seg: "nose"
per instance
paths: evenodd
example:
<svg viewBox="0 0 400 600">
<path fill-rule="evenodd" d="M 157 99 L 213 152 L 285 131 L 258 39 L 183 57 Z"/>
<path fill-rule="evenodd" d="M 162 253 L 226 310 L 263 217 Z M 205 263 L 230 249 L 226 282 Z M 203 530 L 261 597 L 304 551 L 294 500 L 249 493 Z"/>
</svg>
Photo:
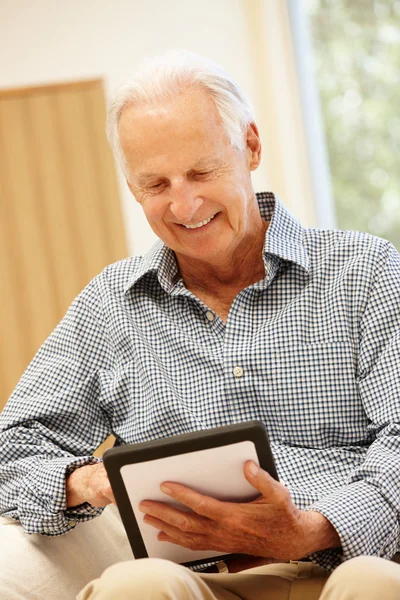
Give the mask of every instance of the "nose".
<svg viewBox="0 0 400 600">
<path fill-rule="evenodd" d="M 171 198 L 170 209 L 175 219 L 181 223 L 190 223 L 195 217 L 196 213 L 203 203 L 203 199 L 197 194 L 196 186 L 188 182 L 184 182 L 175 182 L 171 183 L 170 190 Z"/>
</svg>

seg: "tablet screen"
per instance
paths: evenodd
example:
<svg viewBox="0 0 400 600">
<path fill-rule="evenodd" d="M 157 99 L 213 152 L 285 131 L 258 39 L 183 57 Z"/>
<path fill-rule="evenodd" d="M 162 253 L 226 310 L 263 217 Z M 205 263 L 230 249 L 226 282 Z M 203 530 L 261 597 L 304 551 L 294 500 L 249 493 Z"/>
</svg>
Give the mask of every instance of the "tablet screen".
<svg viewBox="0 0 400 600">
<path fill-rule="evenodd" d="M 251 460 L 259 464 L 255 444 L 248 440 L 226 445 L 142 462 L 122 465 L 120 471 L 148 556 L 168 559 L 179 563 L 183 563 L 220 556 L 221 551 L 193 551 L 168 542 L 157 541 L 158 530 L 143 522 L 144 514 L 138 510 L 139 503 L 144 499 L 160 501 L 183 508 L 183 506 L 171 501 L 170 497 L 161 492 L 160 484 L 165 481 L 181 483 L 199 492 L 223 501 L 247 502 L 259 496 L 259 492 L 248 483 L 243 474 L 243 468 L 246 461 Z"/>
</svg>

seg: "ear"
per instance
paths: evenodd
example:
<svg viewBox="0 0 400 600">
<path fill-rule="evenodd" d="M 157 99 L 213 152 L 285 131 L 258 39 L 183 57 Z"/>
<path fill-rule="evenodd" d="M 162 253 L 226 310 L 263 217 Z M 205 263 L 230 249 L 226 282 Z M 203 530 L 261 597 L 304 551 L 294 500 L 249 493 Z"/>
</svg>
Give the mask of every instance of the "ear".
<svg viewBox="0 0 400 600">
<path fill-rule="evenodd" d="M 248 155 L 249 163 L 249 167 L 251 171 L 256 170 L 260 163 L 261 159 L 262 146 L 261 143 L 258 128 L 256 124 L 253 122 L 248 125 L 246 133 L 246 147 Z"/>
</svg>

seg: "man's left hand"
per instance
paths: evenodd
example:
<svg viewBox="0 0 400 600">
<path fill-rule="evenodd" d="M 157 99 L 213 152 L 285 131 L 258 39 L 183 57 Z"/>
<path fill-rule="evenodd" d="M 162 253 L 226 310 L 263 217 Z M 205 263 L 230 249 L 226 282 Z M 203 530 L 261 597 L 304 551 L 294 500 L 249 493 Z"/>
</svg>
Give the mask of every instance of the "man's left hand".
<svg viewBox="0 0 400 600">
<path fill-rule="evenodd" d="M 247 461 L 244 468 L 244 473 L 247 480 L 261 495 L 254 501 L 245 503 L 223 502 L 201 494 L 178 483 L 165 482 L 161 486 L 161 490 L 175 500 L 188 507 L 191 511 L 183 511 L 163 503 L 148 500 L 141 502 L 139 509 L 145 513 L 144 522 L 160 530 L 157 538 L 161 541 L 167 541 L 194 550 L 215 550 L 224 553 L 237 553 L 282 560 L 299 559 L 317 550 L 340 545 L 339 537 L 330 522 L 320 513 L 313 511 L 302 511 L 295 506 L 287 488 L 251 461 Z"/>
</svg>

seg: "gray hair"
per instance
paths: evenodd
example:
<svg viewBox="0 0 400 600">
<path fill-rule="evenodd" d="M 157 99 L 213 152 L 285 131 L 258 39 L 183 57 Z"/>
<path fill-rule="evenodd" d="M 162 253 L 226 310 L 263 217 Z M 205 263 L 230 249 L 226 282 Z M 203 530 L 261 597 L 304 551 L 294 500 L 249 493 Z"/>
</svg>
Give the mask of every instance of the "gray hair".
<svg viewBox="0 0 400 600">
<path fill-rule="evenodd" d="M 252 106 L 239 86 L 218 64 L 201 56 L 185 50 L 172 50 L 163 55 L 145 60 L 134 77 L 129 79 L 116 90 L 110 98 L 108 107 L 106 128 L 108 140 L 116 158 L 125 175 L 128 176 L 128 166 L 121 147 L 118 130 L 119 120 L 124 109 L 134 104 L 138 105 L 155 104 L 170 100 L 182 92 L 194 89 L 204 89 L 213 99 L 225 130 L 233 147 L 239 150 L 244 148 L 244 133 L 250 123 L 254 121 L 254 116 Z"/>
</svg>

